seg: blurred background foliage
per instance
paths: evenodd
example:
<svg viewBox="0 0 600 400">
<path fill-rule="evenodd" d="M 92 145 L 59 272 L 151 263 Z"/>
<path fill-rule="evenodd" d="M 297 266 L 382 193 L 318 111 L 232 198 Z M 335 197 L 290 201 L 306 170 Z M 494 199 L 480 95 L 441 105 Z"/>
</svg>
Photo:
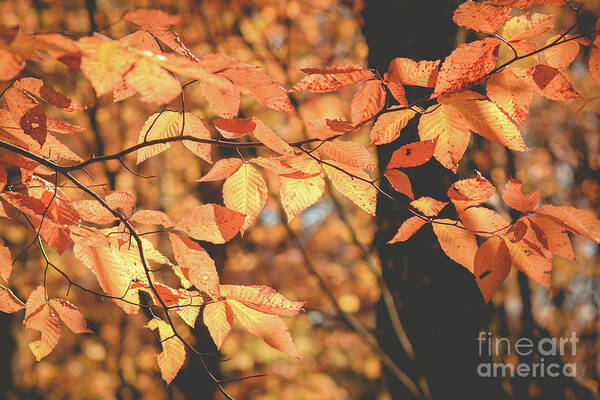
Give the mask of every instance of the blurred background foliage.
<svg viewBox="0 0 600 400">
<path fill-rule="evenodd" d="M 328 285 L 342 309 L 374 328 L 380 291 L 368 263 L 378 263 L 373 244 L 376 220 L 328 189 L 324 197 L 286 227 L 277 196 L 278 180 L 266 173 L 271 196 L 257 224 L 225 246 L 208 246 L 225 283 L 269 285 L 290 298 L 307 301 L 306 312 L 286 321 L 303 359 L 294 360 L 266 346 L 261 340 L 236 329 L 224 343 L 218 369 L 221 377 L 234 380 L 259 373 L 267 376 L 228 383 L 229 394 L 241 399 L 391 399 L 380 360 L 359 337 L 342 323 L 306 265 L 309 261 Z M 97 31 L 112 38 L 122 38 L 137 28 L 121 20 L 122 13 L 139 8 L 158 8 L 185 18 L 175 29 L 196 56 L 217 51 L 261 67 L 287 88 L 303 76 L 299 68 L 344 64 L 365 64 L 369 51 L 361 31 L 362 0 L 144 1 L 82 1 L 4 0 L 0 4 L 0 23 L 4 26 L 19 25 L 24 32 L 59 32 L 75 38 Z M 55 351 L 37 364 L 27 346 L 34 334 L 23 331 L 21 315 L 0 315 L 2 390 L 5 398 L 84 399 L 175 399 L 212 397 L 212 390 L 197 362 L 188 354 L 187 369 L 167 388 L 161 379 L 154 356 L 160 350 L 143 314 L 127 316 L 113 304 L 72 288 L 67 298 L 82 309 L 94 334 L 76 336 L 65 330 Z M 476 168 L 501 187 L 513 170 L 527 190 L 540 190 L 543 203 L 568 203 L 600 213 L 600 92 L 587 71 L 583 53 L 566 74 L 583 99 L 565 103 L 552 102 L 536 97 L 522 134 L 533 152 L 509 154 L 503 148 L 473 135 L 458 176 L 470 177 Z M 577 363 L 577 382 L 597 394 L 600 362 L 599 313 L 600 260 L 596 244 L 574 237 L 577 262 L 555 258 L 551 293 L 531 282 L 533 317 L 537 327 L 554 337 L 567 337 L 574 330 L 580 339 L 576 355 L 563 361 Z M 85 132 L 64 142 L 83 157 L 112 153 L 135 143 L 145 120 L 158 109 L 139 101 L 136 96 L 114 105 L 110 96 L 96 99 L 84 75 L 50 59 L 27 64 L 26 74 L 42 78 L 83 104 L 95 104 L 89 111 L 69 114 L 46 110 L 51 115 L 85 127 Z M 127 172 L 118 162 L 92 165 L 87 184 L 136 192 L 137 207 L 163 210 L 176 220 L 197 203 L 222 202 L 220 183 L 194 183 L 210 166 L 178 145 L 143 164 L 139 172 L 157 177 L 143 180 Z M 304 139 L 303 122 L 311 119 L 348 117 L 353 88 L 331 94 L 294 97 L 297 112 L 292 116 L 274 112 L 243 95 L 241 115 L 259 117 L 287 141 Z M 488 306 L 490 323 L 480 328 L 497 336 L 517 337 L 521 331 L 523 300 L 514 270 Z M 22 299 L 41 282 L 45 263 L 35 249 L 28 250 L 16 263 L 11 286 Z M 51 254 L 74 280 L 88 287 L 98 287 L 93 277 L 68 250 L 62 257 Z M 3 234 L 15 256 L 34 236 L 27 227 L 0 221 Z M 185 91 L 185 108 L 210 119 L 216 117 L 193 85 Z M 203 352 L 215 349 L 200 327 L 195 335 L 179 320 L 178 326 Z M 64 297 L 69 285 L 60 275 L 49 271 L 47 281 L 50 294 Z M 163 253 L 172 256 L 166 238 L 161 233 L 148 236 Z M 571 14 L 558 10 L 557 29 L 572 24 Z M 600 16 L 600 1 L 586 1 L 587 14 Z M 352 139 L 368 145 L 368 126 Z M 456 44 L 472 39 L 466 31 L 458 30 Z M 507 215 L 497 194 L 491 203 Z M 502 382 L 507 395 L 511 395 L 511 381 Z M 214 158 L 227 155 L 226 150 L 214 149 Z M 536 396 L 535 382 L 529 389 L 532 399 Z M 133 167 L 135 155 L 125 160 Z M 181 109 L 178 99 L 170 107 Z M 368 252 L 366 259 L 357 242 Z"/>
</svg>

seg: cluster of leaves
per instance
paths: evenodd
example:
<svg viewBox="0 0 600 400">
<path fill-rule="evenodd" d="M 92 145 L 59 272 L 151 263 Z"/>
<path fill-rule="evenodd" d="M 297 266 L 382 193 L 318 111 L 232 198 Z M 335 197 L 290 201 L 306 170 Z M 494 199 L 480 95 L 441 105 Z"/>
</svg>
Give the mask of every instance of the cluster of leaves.
<svg viewBox="0 0 600 400">
<path fill-rule="evenodd" d="M 187 348 L 201 356 L 174 327 L 171 311 L 193 328 L 200 313 L 218 349 L 230 331 L 234 317 L 249 331 L 283 353 L 299 356 L 281 316 L 292 317 L 302 310 L 303 303 L 290 300 L 266 286 L 221 285 L 214 262 L 198 242 L 224 243 L 251 228 L 267 202 L 268 188 L 261 169 L 279 175 L 281 201 L 289 222 L 321 198 L 328 178 L 336 190 L 369 214 L 375 215 L 377 193 L 405 205 L 413 215 L 403 223 L 389 243 L 404 241 L 429 222 L 446 255 L 472 272 L 487 302 L 514 266 L 548 289 L 553 255 L 574 259 L 567 230 L 600 243 L 600 223 L 592 213 L 567 206 L 538 205 L 539 193 L 523 194 L 520 183 L 511 179 L 501 192 L 504 202 L 522 215 L 514 223 L 483 204 L 494 195 L 496 188 L 483 176 L 455 181 L 446 193 L 458 218 L 438 217 L 449 203 L 425 196 L 415 198 L 406 169 L 419 166 L 433 158 L 455 173 L 467 147 L 471 131 L 514 151 L 528 151 L 519 130 L 526 118 L 535 92 L 551 100 L 567 101 L 579 96 L 562 72 L 577 56 L 582 45 L 590 48 L 589 66 L 591 75 L 600 83 L 600 41 L 594 32 L 574 33 L 577 23 L 566 32 L 550 37 L 542 47 L 533 40 L 551 31 L 555 23 L 552 14 L 527 12 L 513 17 L 512 8 L 526 9 L 535 5 L 573 6 L 564 0 L 491 0 L 463 3 L 454 14 L 454 22 L 485 36 L 479 40 L 461 45 L 443 60 L 425 61 L 395 58 L 383 76 L 355 64 L 303 69 L 307 76 L 288 90 L 255 67 L 218 53 L 195 57 L 171 28 L 182 19 L 157 10 L 137 10 L 123 17 L 142 29 L 116 41 L 98 34 L 75 41 L 59 34 L 26 34 L 15 28 L 2 29 L 0 80 L 13 80 L 3 95 L 6 105 L 0 108 L 0 147 L 9 151 L 0 157 L 0 216 L 16 219 L 23 215 L 36 233 L 33 244 L 50 247 L 60 254 L 73 244 L 73 254 L 95 275 L 104 293 L 95 293 L 114 300 L 126 313 L 137 313 L 142 306 L 163 310 L 163 319 L 155 317 L 147 325 L 158 332 L 163 349 L 157 359 L 164 379 L 170 383 L 182 366 Z M 177 222 L 158 210 L 135 210 L 136 201 L 133 193 L 115 190 L 101 196 L 80 182 L 73 174 L 94 163 L 118 159 L 135 152 L 138 165 L 178 142 L 210 164 L 213 145 L 234 149 L 240 157 L 220 158 L 198 182 L 223 181 L 223 205 L 205 204 L 193 208 Z M 44 53 L 74 69 L 80 69 L 99 97 L 111 92 L 116 103 L 138 93 L 142 102 L 163 106 L 159 112 L 149 117 L 139 134 L 138 143 L 115 154 L 82 159 L 54 136 L 78 134 L 82 128 L 46 116 L 42 102 L 71 113 L 85 109 L 37 78 L 20 76 L 28 60 L 33 60 Z M 276 112 L 294 113 L 289 93 L 329 93 L 361 83 L 352 100 L 350 119 L 321 119 L 306 122 L 307 140 L 289 144 L 258 118 L 238 118 L 241 92 Z M 25 326 L 41 332 L 41 339 L 29 345 L 38 361 L 55 347 L 60 334 L 60 318 L 75 333 L 89 332 L 78 308 L 62 299 L 50 299 L 43 285 L 34 290 L 25 304 L 5 286 L 0 286 L 0 309 L 6 313 L 26 309 Z M 365 170 L 376 169 L 369 149 L 345 137 L 374 121 L 370 137 L 371 146 L 392 143 L 413 118 L 418 118 L 419 141 L 398 148 L 383 172 L 397 194 L 383 191 Z M 209 121 L 185 110 L 184 89 L 195 83 L 213 111 L 221 117 Z M 175 264 L 139 234 L 138 225 L 158 225 L 169 234 Z M 178 278 L 181 286 L 175 289 L 159 281 L 152 267 L 166 264 Z M 7 246 L 0 242 L 0 274 L 8 282 L 14 258 Z M 58 186 L 60 176 L 91 197 L 90 201 L 72 199 Z M 408 99 L 404 86 L 431 88 L 428 97 Z M 265 148 L 265 153 L 252 158 L 242 156 L 244 148 Z M 139 292 L 148 292 L 153 304 L 141 304 Z M 181 111 L 166 108 L 180 96 Z M 535 62 L 525 68 L 517 62 L 526 58 Z M 513 54 L 501 60 L 501 47 Z M 70 284 L 93 293 L 64 275 Z M 62 273 L 44 254 L 48 266 Z M 174 51 L 164 53 L 162 44 Z M 182 85 L 178 78 L 192 79 Z"/>
</svg>

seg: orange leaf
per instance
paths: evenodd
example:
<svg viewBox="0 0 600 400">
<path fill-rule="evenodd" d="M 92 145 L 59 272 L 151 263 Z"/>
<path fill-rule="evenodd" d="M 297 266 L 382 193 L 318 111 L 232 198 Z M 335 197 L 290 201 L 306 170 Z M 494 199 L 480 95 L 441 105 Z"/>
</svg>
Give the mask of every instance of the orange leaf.
<svg viewBox="0 0 600 400">
<path fill-rule="evenodd" d="M 535 213 L 544 217 L 548 218 L 569 230 L 597 243 L 600 243 L 600 223 L 593 213 L 585 210 L 580 210 L 567 206 L 562 206 L 542 205 L 535 210 Z"/>
<path fill-rule="evenodd" d="M 102 225 L 112 223 L 118 218 L 95 200 L 77 200 L 73 201 L 72 205 L 77 212 L 83 220 L 97 224 Z"/>
<path fill-rule="evenodd" d="M 232 327 L 233 321 L 233 312 L 227 302 L 223 301 L 216 301 L 218 302 L 209 303 L 204 307 L 203 314 L 203 321 L 207 328 L 217 348 L 220 349 L 225 339 L 228 335 Z"/>
<path fill-rule="evenodd" d="M 66 111 L 78 111 L 86 108 L 76 104 L 62 93 L 55 90 L 50 86 L 46 85 L 43 80 L 29 77 L 20 79 L 14 83 L 13 87 L 22 89 L 47 102 Z"/>
<path fill-rule="evenodd" d="M 507 237 L 511 242 L 515 243 L 519 241 L 524 237 L 527 232 L 527 224 L 525 223 L 523 218 L 521 218 L 508 229 L 507 233 Z"/>
<path fill-rule="evenodd" d="M 268 75 L 261 71 L 244 69 L 226 69 L 222 74 L 233 82 L 237 86 L 246 90 L 248 94 L 264 105 L 274 110 L 289 113 L 294 111 L 286 91 L 282 86 L 277 83 Z"/>
<path fill-rule="evenodd" d="M 485 39 L 463 44 L 456 48 L 444 61 L 439 72 L 434 91 L 437 95 L 460 91 L 468 88 L 476 84 L 489 73 L 492 71 L 496 63 L 496 50 L 501 43 L 498 39 L 487 38 Z"/>
<path fill-rule="evenodd" d="M 293 148 L 286 142 L 280 137 L 270 128 L 257 118 L 253 117 L 252 120 L 256 125 L 253 134 L 258 140 L 264 144 L 269 148 L 281 154 L 286 155 L 294 155 L 295 153 Z"/>
<path fill-rule="evenodd" d="M 80 310 L 68 301 L 60 299 L 50 299 L 49 304 L 52 308 L 57 313 L 60 318 L 71 331 L 76 334 L 85 333 L 91 333 L 92 331 L 88 329 L 83 316 Z"/>
<path fill-rule="evenodd" d="M 114 190 L 116 191 L 110 191 L 106 191 L 107 194 L 105 198 L 106 203 L 113 209 L 120 209 L 124 215 L 128 218 L 132 215 L 135 208 L 136 199 L 134 194 L 126 191 Z"/>
<path fill-rule="evenodd" d="M 457 181 L 448 190 L 447 195 L 455 206 L 458 213 L 460 213 L 467 207 L 484 203 L 495 193 L 495 188 L 484 176 L 479 175 L 475 178 L 465 179 Z"/>
<path fill-rule="evenodd" d="M 440 60 L 430 61 L 425 60 L 417 62 L 411 59 L 399 57 L 401 58 L 396 58 L 391 61 L 386 76 L 389 80 L 402 85 L 428 87 L 434 87 L 437 79 Z"/>
<path fill-rule="evenodd" d="M 137 210 L 131 217 L 130 221 L 146 224 L 155 225 L 160 225 L 167 229 L 172 228 L 175 224 L 168 215 L 160 211 L 152 210 Z"/>
<path fill-rule="evenodd" d="M 429 197 L 423 196 L 418 199 L 411 202 L 409 205 L 418 210 L 428 217 L 437 216 L 441 211 L 449 202 L 443 202 Z"/>
<path fill-rule="evenodd" d="M 223 198 L 225 206 L 233 210 L 246 215 L 246 218 L 241 229 L 242 234 L 251 225 L 258 216 L 266 203 L 267 197 L 267 186 L 261 174 L 250 164 L 244 163 L 234 174 L 227 178 L 223 186 Z"/>
<path fill-rule="evenodd" d="M 374 170 L 375 168 L 375 164 L 367 148 L 354 141 L 344 141 L 335 139 L 333 140 L 324 142 L 319 149 L 323 154 L 339 162 L 350 165 L 354 167 L 364 169 L 364 168 Z"/>
<path fill-rule="evenodd" d="M 510 226 L 510 222 L 493 210 L 483 207 L 469 207 L 458 215 L 460 219 L 468 230 L 479 236 L 491 236 L 505 233 Z"/>
<path fill-rule="evenodd" d="M 533 97 L 533 89 L 526 80 L 519 77 L 508 68 L 494 75 L 487 81 L 487 96 L 503 111 L 514 121 L 519 125 L 523 124 L 529 112 L 529 108 Z"/>
<path fill-rule="evenodd" d="M 301 70 L 309 75 L 294 85 L 291 91 L 296 92 L 304 91 L 311 92 L 323 93 L 336 91 L 359 82 L 375 78 L 375 74 L 361 66 L 357 65 L 336 65 L 319 69 L 312 68 Z"/>
<path fill-rule="evenodd" d="M 172 73 L 164 69 L 151 60 L 142 57 L 137 60 L 133 68 L 125 76 L 125 81 L 128 86 L 140 94 L 140 100 L 147 103 L 152 103 L 161 105 L 169 103 L 181 94 L 181 86 L 179 82 Z"/>
<path fill-rule="evenodd" d="M 353 124 L 345 119 L 320 119 L 316 120 L 313 120 L 306 123 L 307 130 L 309 134 L 322 140 L 326 140 L 332 137 L 339 136 L 347 132 L 353 131 L 355 129 Z"/>
<path fill-rule="evenodd" d="M 371 131 L 370 138 L 370 144 L 380 145 L 389 143 L 398 138 L 402 130 L 417 113 L 411 109 L 404 109 L 396 111 L 392 111 L 392 109 L 388 109 L 385 113 L 378 117 Z"/>
<path fill-rule="evenodd" d="M 411 199 L 414 199 L 414 195 L 412 190 L 412 186 L 409 178 L 404 172 L 394 169 L 387 169 L 384 174 L 392 186 L 396 191 L 405 195 Z"/>
<path fill-rule="evenodd" d="M 352 123 L 356 125 L 370 119 L 382 110 L 385 105 L 386 96 L 386 92 L 381 82 L 376 80 L 365 82 L 354 95 L 351 104 L 351 115 Z"/>
<path fill-rule="evenodd" d="M 175 258 L 184 276 L 199 290 L 207 293 L 214 299 L 218 299 L 220 295 L 219 284 L 219 277 L 213 260 L 203 248 L 196 242 L 188 238 L 172 233 L 169 236 Z"/>
<path fill-rule="evenodd" d="M 386 243 L 390 244 L 406 241 L 424 225 L 427 221 L 419 217 L 415 216 L 409 218 L 404 221 L 393 238 Z"/>
<path fill-rule="evenodd" d="M 530 278 L 549 290 L 550 288 L 550 274 L 552 267 L 552 261 L 540 255 L 523 241 L 512 243 L 508 238 L 504 238 L 504 241 L 508 248 L 511 256 L 512 264 L 518 269 L 526 274 Z"/>
<path fill-rule="evenodd" d="M 288 317 L 296 316 L 302 309 L 304 302 L 291 301 L 284 296 L 276 292 L 273 288 L 266 286 L 259 286 L 221 285 L 221 295 L 228 299 L 233 299 L 241 303 L 246 306 L 262 313 L 270 314 Z"/>
<path fill-rule="evenodd" d="M 384 84 L 397 102 L 404 107 L 408 107 L 408 103 L 406 97 L 405 91 L 403 86 L 395 82 L 385 80 Z"/>
<path fill-rule="evenodd" d="M 470 126 L 470 129 L 487 139 L 507 147 L 512 150 L 519 151 L 529 151 L 523 140 L 518 128 L 504 112 L 495 104 L 487 100 L 464 99 L 450 100 L 450 105 L 459 111 Z"/>
<path fill-rule="evenodd" d="M 533 222 L 542 230 L 546 237 L 548 250 L 554 254 L 575 262 L 575 257 L 572 245 L 566 230 L 560 225 L 553 220 L 537 216 L 529 216 L 528 219 Z"/>
<path fill-rule="evenodd" d="M 231 81 L 218 75 L 214 75 L 211 79 L 205 80 L 200 80 L 199 85 L 200 92 L 207 100 L 211 109 L 224 118 L 234 118 L 238 113 L 240 102 L 240 91 Z"/>
<path fill-rule="evenodd" d="M 488 303 L 494 294 L 502 284 L 508 275 L 511 265 L 511 258 L 509 250 L 505 242 L 500 237 L 492 237 L 482 244 L 478 249 L 475 255 L 474 264 L 474 272 L 477 284 L 478 285 L 486 303 Z"/>
<path fill-rule="evenodd" d="M 572 37 L 567 35 L 557 44 L 549 48 L 543 52 L 546 59 L 547 64 L 562 71 L 568 67 L 572 63 L 579 53 L 579 45 L 575 39 L 564 43 L 561 41 L 566 40 Z M 554 42 L 562 36 L 559 35 L 554 35 L 547 40 L 546 45 L 548 45 Z"/>
<path fill-rule="evenodd" d="M 502 197 L 506 204 L 512 208 L 519 211 L 524 212 L 532 211 L 538 203 L 540 196 L 538 191 L 528 194 L 522 192 L 521 182 L 511 178 L 504 187 L 502 193 Z"/>
<path fill-rule="evenodd" d="M 42 106 L 30 95 L 21 89 L 15 88 L 9 88 L 4 94 L 8 107 L 14 121 L 18 124 L 25 134 L 30 136 L 34 139 L 42 146 L 46 140 L 47 132 L 46 119 L 46 115 Z"/>
<path fill-rule="evenodd" d="M 21 56 L 10 51 L 4 48 L 0 48 L 0 81 L 8 81 L 12 79 L 17 76 L 26 65 L 25 60 Z"/>
<path fill-rule="evenodd" d="M 470 136 L 468 123 L 457 109 L 444 104 L 440 104 L 432 106 L 426 110 L 425 114 L 421 115 L 418 126 L 419 136 L 421 140 L 437 139 L 437 141 L 433 155 L 445 168 L 455 172 L 458 168 L 458 164 L 464 153 L 469 143 Z"/>
<path fill-rule="evenodd" d="M 12 271 L 13 261 L 9 248 L 6 245 L 4 241 L 0 238 L 0 274 L 5 281 L 8 282 Z"/>
<path fill-rule="evenodd" d="M 510 8 L 497 6 L 489 3 L 477 3 L 469 0 L 460 5 L 453 15 L 453 21 L 458 25 L 477 31 L 489 33 L 495 33 L 504 23 L 507 19 L 511 17 L 511 12 Z"/>
<path fill-rule="evenodd" d="M 243 165 L 243 161 L 238 158 L 225 158 L 217 161 L 209 171 L 209 172 L 199 179 L 198 178 L 197 182 L 205 182 L 216 181 L 225 179 L 229 177 L 233 174 Z"/>
<path fill-rule="evenodd" d="M 24 323 L 26 327 L 41 332 L 41 339 L 30 343 L 29 347 L 38 362 L 50 353 L 54 348 L 58 342 L 60 335 L 60 325 L 59 318 L 52 311 L 50 307 L 46 302 L 44 287 L 39 285 L 30 295 L 26 304 L 26 313 Z"/>
<path fill-rule="evenodd" d="M 221 244 L 230 240 L 240 231 L 245 219 L 245 215 L 230 209 L 214 204 L 204 204 L 193 208 L 176 224 L 175 229 L 183 230 L 195 239 L 206 241 L 217 244 Z"/>
<path fill-rule="evenodd" d="M 433 155 L 437 140 L 433 139 L 434 140 L 425 140 L 418 142 L 410 143 L 401 147 L 393 152 L 390 160 L 387 166 L 387 169 L 396 168 L 414 167 L 426 163 Z"/>
<path fill-rule="evenodd" d="M 76 42 L 83 55 L 82 55 L 80 68 L 95 90 L 98 97 L 110 91 L 121 81 L 123 76 L 131 67 L 137 58 L 131 54 L 126 50 L 111 42 L 94 37 L 85 37 L 80 39 Z"/>
<path fill-rule="evenodd" d="M 212 120 L 212 122 L 215 127 L 224 138 L 232 140 L 245 136 L 245 135 L 254 131 L 256 127 L 256 123 L 250 119 L 239 118 L 237 119 L 229 119 L 217 118 Z"/>
<path fill-rule="evenodd" d="M 285 323 L 277 315 L 265 314 L 252 309 L 233 299 L 229 299 L 225 301 L 231 308 L 236 318 L 246 330 L 262 339 L 269 345 L 293 357 L 299 358 L 297 351 Z"/>
<path fill-rule="evenodd" d="M 515 41 L 530 38 L 541 35 L 554 27 L 554 16 L 549 14 L 533 13 L 534 14 L 529 13 L 516 16 L 507 21 L 502 31 L 502 37 L 508 41 Z"/>
<path fill-rule="evenodd" d="M 25 304 L 19 299 L 14 294 L 10 289 L 0 284 L 0 311 L 7 313 L 13 313 L 25 308 Z"/>
<path fill-rule="evenodd" d="M 161 371 L 162 378 L 166 381 L 167 384 L 170 384 L 181 368 L 184 362 L 186 354 L 184 345 L 180 339 L 174 335 L 172 327 L 167 323 L 155 317 L 146 326 L 152 330 L 158 329 L 162 348 L 162 352 L 157 355 L 158 364 Z"/>
<path fill-rule="evenodd" d="M 538 89 L 543 96 L 549 99 L 563 101 L 581 97 L 573 88 L 565 76 L 557 69 L 553 67 L 541 64 L 529 69 L 528 73 Z"/>
<path fill-rule="evenodd" d="M 472 273 L 474 273 L 474 261 L 475 255 L 478 249 L 475 237 L 469 232 L 454 225 L 456 221 L 448 219 L 437 219 L 435 223 L 432 223 L 433 230 L 439 241 L 441 248 L 448 257 L 466 268 Z"/>
</svg>

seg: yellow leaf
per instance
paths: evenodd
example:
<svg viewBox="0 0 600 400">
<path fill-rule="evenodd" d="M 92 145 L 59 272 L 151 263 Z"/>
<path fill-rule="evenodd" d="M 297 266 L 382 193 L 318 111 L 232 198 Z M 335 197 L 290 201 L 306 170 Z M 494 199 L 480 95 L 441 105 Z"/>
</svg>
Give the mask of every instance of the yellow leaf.
<svg viewBox="0 0 600 400">
<path fill-rule="evenodd" d="M 218 302 L 209 303 L 204 307 L 203 314 L 203 321 L 207 328 L 217 348 L 220 349 L 223 342 L 230 332 L 233 322 L 233 312 L 227 302 L 223 301 L 216 301 Z"/>
<path fill-rule="evenodd" d="M 280 195 L 282 205 L 286 213 L 289 222 L 293 219 L 308 207 L 315 203 L 323 194 L 325 183 L 322 173 L 318 175 L 310 178 L 300 179 L 281 177 Z"/>
<path fill-rule="evenodd" d="M 323 163 L 323 168 L 335 188 L 342 194 L 352 201 L 363 210 L 372 215 L 375 215 L 376 203 L 376 189 L 369 183 L 371 179 L 364 171 L 341 163 L 330 161 L 331 166 Z M 353 176 L 346 174 L 351 173 Z"/>
<path fill-rule="evenodd" d="M 161 371 L 162 378 L 169 384 L 176 376 L 184 362 L 186 354 L 184 345 L 178 337 L 175 337 L 172 327 L 167 323 L 155 317 L 149 321 L 147 327 L 153 330 L 158 329 L 163 351 L 157 355 L 158 364 Z"/>
<path fill-rule="evenodd" d="M 370 143 L 378 145 L 392 142 L 400 136 L 401 131 L 416 114 L 412 109 L 405 109 L 391 112 L 387 112 L 378 117 L 371 131 L 370 138 Z"/>
<path fill-rule="evenodd" d="M 266 203 L 267 197 L 267 186 L 262 176 L 253 166 L 248 163 L 244 163 L 234 174 L 227 178 L 223 186 L 223 197 L 225 206 L 228 208 L 246 215 L 245 221 L 241 229 L 242 234 L 251 225 L 258 216 Z"/>
<path fill-rule="evenodd" d="M 324 142 L 319 149 L 322 153 L 336 161 L 346 164 L 356 168 L 365 169 L 363 168 L 374 170 L 375 168 L 375 164 L 368 150 L 363 146 L 353 141 L 344 141 L 336 139 Z"/>
</svg>

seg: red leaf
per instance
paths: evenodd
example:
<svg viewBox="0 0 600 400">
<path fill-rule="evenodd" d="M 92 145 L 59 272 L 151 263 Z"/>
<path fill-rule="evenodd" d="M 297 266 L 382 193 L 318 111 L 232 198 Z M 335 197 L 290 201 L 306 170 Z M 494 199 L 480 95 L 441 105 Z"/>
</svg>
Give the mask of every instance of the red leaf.
<svg viewBox="0 0 600 400">
<path fill-rule="evenodd" d="M 401 147 L 393 152 L 390 160 L 387 166 L 387 169 L 396 168 L 415 167 L 426 163 L 432 156 L 434 152 L 437 140 L 438 139 L 432 140 L 425 140 L 408 144 Z"/>
<path fill-rule="evenodd" d="M 412 189 L 411 183 L 409 178 L 404 172 L 394 169 L 387 169 L 384 174 L 394 189 L 400 193 L 404 194 L 411 199 L 414 199 L 414 195 Z"/>
<path fill-rule="evenodd" d="M 250 119 L 239 118 L 237 119 L 227 119 L 217 118 L 212 120 L 212 123 L 221 134 L 224 138 L 232 140 L 242 137 L 247 134 L 253 132 L 256 127 L 255 122 Z"/>
</svg>

